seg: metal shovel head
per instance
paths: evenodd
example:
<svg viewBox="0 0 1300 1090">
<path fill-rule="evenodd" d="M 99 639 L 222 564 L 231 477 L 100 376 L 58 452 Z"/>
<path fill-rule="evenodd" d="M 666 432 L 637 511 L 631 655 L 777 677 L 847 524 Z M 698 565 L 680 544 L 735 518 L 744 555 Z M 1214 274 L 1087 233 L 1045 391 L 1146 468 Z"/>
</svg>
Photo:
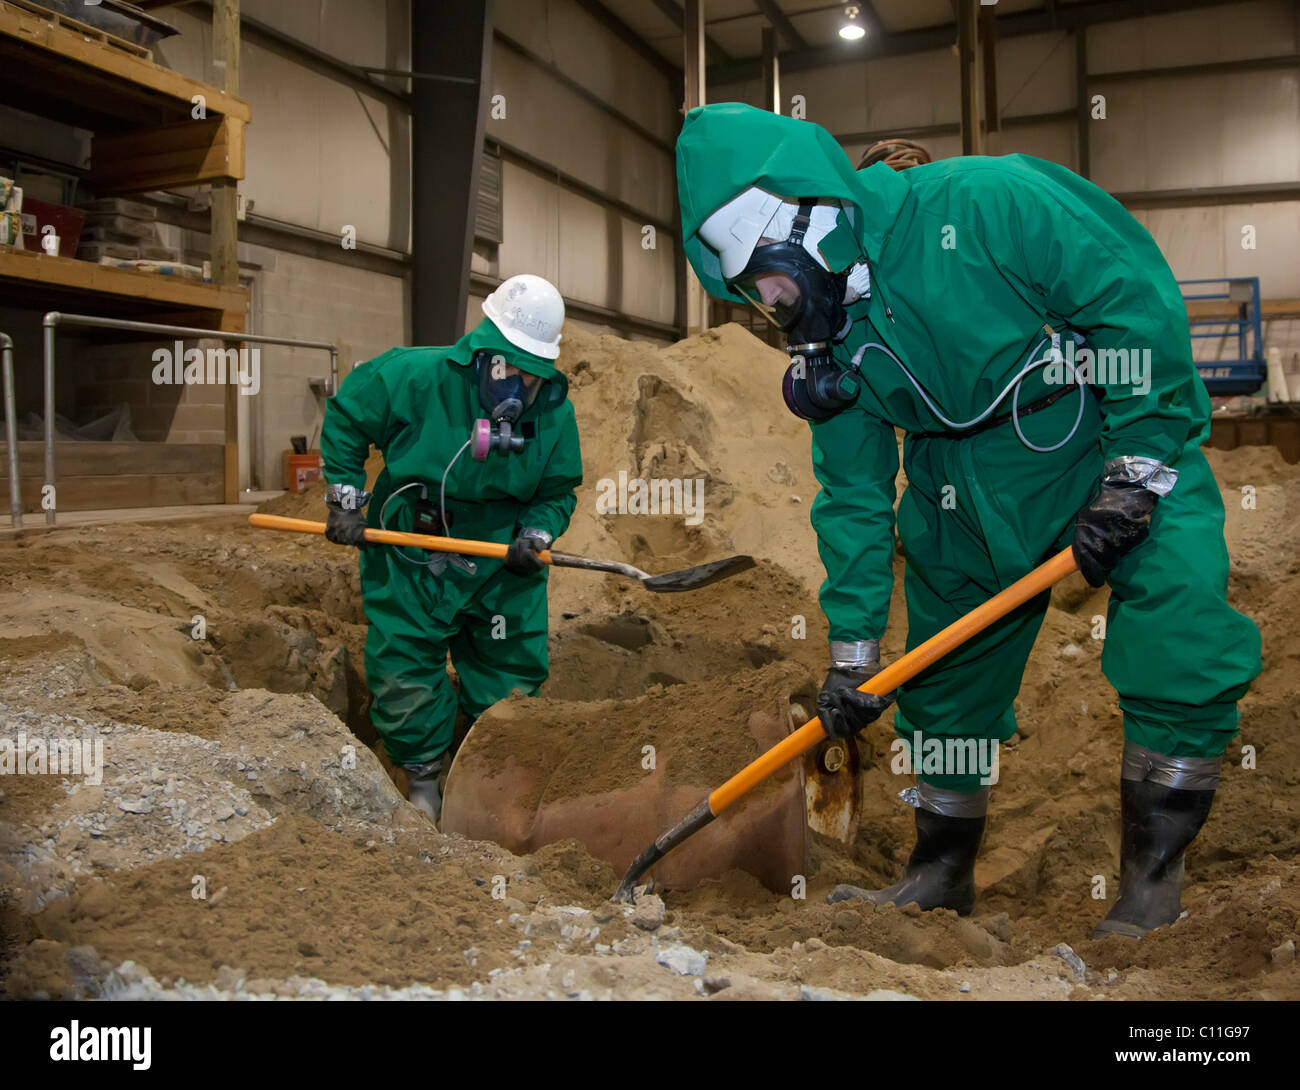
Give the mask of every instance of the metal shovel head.
<svg viewBox="0 0 1300 1090">
<path fill-rule="evenodd" d="M 657 592 L 677 592 L 698 589 L 754 568 L 756 563 L 751 556 L 738 555 L 727 558 L 647 578 L 642 581 L 646 589 Z"/>
</svg>

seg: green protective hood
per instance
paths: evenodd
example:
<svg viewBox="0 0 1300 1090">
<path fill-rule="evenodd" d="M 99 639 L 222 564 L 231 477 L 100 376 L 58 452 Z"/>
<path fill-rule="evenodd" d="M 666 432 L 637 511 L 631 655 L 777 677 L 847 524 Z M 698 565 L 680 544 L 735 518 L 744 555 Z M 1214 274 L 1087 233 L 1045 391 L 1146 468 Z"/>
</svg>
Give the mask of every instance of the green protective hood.
<svg viewBox="0 0 1300 1090">
<path fill-rule="evenodd" d="M 457 343 L 451 355 L 452 361 L 463 367 L 468 367 L 477 351 L 484 350 L 501 354 L 507 362 L 522 371 L 542 378 L 546 383 L 532 406 L 543 412 L 560 405 L 567 398 L 568 384 L 567 377 L 555 366 L 554 362 L 525 351 L 509 341 L 490 318 L 485 317 L 475 328 L 464 335 Z"/>
<path fill-rule="evenodd" d="M 837 199 L 845 203 L 838 228 L 824 238 L 819 249 L 833 271 L 841 271 L 867 255 L 863 242 L 868 194 L 847 156 L 835 139 L 823 127 L 738 103 L 718 103 L 690 110 L 677 142 L 677 173 L 685 254 L 709 294 L 743 303 L 747 300 L 729 290 L 722 279 L 718 254 L 697 237 L 702 224 L 714 211 L 753 185 L 783 197 Z"/>
</svg>

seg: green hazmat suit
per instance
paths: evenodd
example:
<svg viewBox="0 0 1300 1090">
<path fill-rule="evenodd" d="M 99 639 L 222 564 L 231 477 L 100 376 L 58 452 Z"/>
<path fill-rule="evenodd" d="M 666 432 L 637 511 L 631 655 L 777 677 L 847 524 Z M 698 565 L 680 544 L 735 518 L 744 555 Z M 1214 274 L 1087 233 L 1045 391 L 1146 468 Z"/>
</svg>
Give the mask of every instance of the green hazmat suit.
<svg viewBox="0 0 1300 1090">
<path fill-rule="evenodd" d="M 538 528 L 558 538 L 569 525 L 582 475 L 578 431 L 564 376 L 550 362 L 512 346 L 488 318 L 452 346 L 396 348 L 353 369 L 327 406 L 320 444 L 328 482 L 365 487 L 364 464 L 372 443 L 386 460 L 367 510 L 367 525 L 377 528 L 389 497 L 384 521 L 389 529 L 412 530 L 419 487 L 396 494 L 405 484 L 423 484 L 436 507 L 443 475 L 450 536 L 509 544 L 524 527 Z M 473 558 L 473 574 L 449 563 L 439 576 L 419 562 L 433 554 L 368 544 L 360 550 L 361 584 L 369 627 L 365 656 L 367 681 L 373 695 L 371 717 L 391 759 L 400 766 L 421 763 L 446 752 L 452 741 L 458 704 L 472 719 L 516 689 L 533 695 L 548 674 L 546 568 L 535 574 L 515 575 L 493 558 Z M 514 430 L 526 436 L 522 452 L 490 451 L 484 461 L 475 461 L 464 445 L 476 418 L 485 417 L 471 360 L 479 348 L 502 354 L 508 363 L 546 380 Z M 459 695 L 454 691 L 446 670 L 448 653 L 459 677 Z"/>
<path fill-rule="evenodd" d="M 823 128 L 737 103 L 692 109 L 677 144 L 684 250 L 710 293 L 744 303 L 721 279 L 719 257 L 697 234 L 706 217 L 752 185 L 784 197 L 842 201 L 836 228 L 818 244 L 832 272 L 866 261 L 871 273 L 871 295 L 848 307 L 853 329 L 834 357 L 845 366 L 865 343 L 882 343 L 902 361 L 948 420 L 965 423 L 980 414 L 1031 359 L 1047 328 L 1081 333 L 1090 349 L 1150 349 L 1146 379 L 1094 369 L 1084 402 L 1073 391 L 1019 423 L 1030 444 L 1056 445 L 1080 416 L 1076 434 L 1058 450 L 1040 454 L 1022 443 L 1010 422 L 961 438 L 934 436 L 947 430 L 894 360 L 877 348 L 862 352 L 863 389 L 850 408 L 811 426 L 814 470 L 822 488 L 810 510 L 826 575 L 819 597 L 834 641 L 880 638 L 891 603 L 897 426 L 907 432 L 903 458 L 908 484 L 896 514 L 904 554 L 909 650 L 1071 543 L 1075 516 L 1093 497 L 1105 461 L 1123 455 L 1152 457 L 1178 470 L 1177 485 L 1155 505 L 1150 536 L 1113 569 L 1101 668 L 1118 693 L 1126 738 L 1167 756 L 1218 757 L 1237 730 L 1237 701 L 1260 670 L 1260 639 L 1255 624 L 1225 603 L 1228 570 L 1221 495 L 1199 445 L 1208 433 L 1210 404 L 1193 364 L 1185 309 L 1176 281 L 1151 237 L 1114 199 L 1064 167 L 1024 155 L 954 158 L 897 173 L 881 163 L 856 173 L 842 149 Z M 1016 729 L 1013 701 L 1049 600 L 1045 593 L 998 622 L 901 688 L 894 725 L 901 738 L 1010 738 Z M 949 790 L 975 791 L 981 778 L 972 771 L 928 773 L 918 764 L 921 780 Z M 1056 389 L 1038 368 L 1020 384 L 1022 408 Z M 783 407 L 779 390 L 771 390 L 770 411 Z"/>
</svg>

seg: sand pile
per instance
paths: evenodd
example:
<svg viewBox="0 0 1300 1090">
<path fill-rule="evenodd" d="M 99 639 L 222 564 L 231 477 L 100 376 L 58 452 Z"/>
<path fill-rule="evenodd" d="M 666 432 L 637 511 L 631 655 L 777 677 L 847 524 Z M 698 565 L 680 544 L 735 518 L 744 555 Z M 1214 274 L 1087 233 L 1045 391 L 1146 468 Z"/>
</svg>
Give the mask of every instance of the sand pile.
<svg viewBox="0 0 1300 1090">
<path fill-rule="evenodd" d="M 580 331 L 566 334 L 559 363 L 570 379 L 570 394 L 580 423 L 584 481 L 570 528 L 563 540 L 564 551 L 626 560 L 652 572 L 669 570 L 738 552 L 771 559 L 812 590 L 821 582 L 807 510 L 818 488 L 812 473 L 806 426 L 784 409 L 779 386 L 789 358 L 732 324 L 663 348 Z M 704 499 L 699 524 L 690 526 L 683 514 L 639 515 L 598 512 L 601 481 L 618 483 L 621 472 L 627 478 L 703 480 Z M 599 588 L 567 573 L 551 582 L 553 608 L 570 611 L 602 595 Z"/>
<path fill-rule="evenodd" d="M 324 501 L 326 482 L 322 479 L 313 482 L 300 493 L 288 492 L 258 505 L 257 512 L 324 522 L 327 510 Z M 365 464 L 367 490 L 371 489 L 383 466 L 383 459 L 373 448 Z"/>
<path fill-rule="evenodd" d="M 378 986 L 417 996 L 755 998 L 913 995 L 925 998 L 1300 998 L 1297 964 L 1300 728 L 1300 471 L 1259 447 L 1207 452 L 1224 489 L 1233 566 L 1229 595 L 1264 628 L 1265 671 L 1248 696 L 1211 821 L 1188 855 L 1187 920 L 1137 945 L 1088 937 L 1106 902 L 1092 899 L 1094 877 L 1117 883 L 1120 718 L 1091 629 L 1107 598 L 1075 577 L 1057 588 L 1016 705 L 1022 730 L 1003 751 L 972 919 L 822 903 L 833 883 L 881 884 L 894 878 L 911 845 L 911 812 L 896 796 L 907 781 L 889 770 L 889 715 L 866 733 L 860 837 L 849 847 L 814 835 L 804 900 L 772 892 L 739 870 L 694 890 L 645 899 L 631 915 L 604 903 L 618 876 L 571 840 L 523 856 L 431 830 L 401 799 L 369 752 L 355 555 L 319 539 L 255 531 L 239 518 L 65 529 L 0 544 L 0 735 L 104 729 L 108 756 L 102 785 L 52 775 L 0 779 L 0 926 L 6 942 L 0 980 L 8 995 L 361 995 Z M 547 789 L 567 800 L 589 782 L 618 789 L 645 734 L 670 751 L 661 774 L 710 787 L 752 752 L 716 741 L 757 700 L 809 700 L 824 666 L 825 628 L 814 597 L 821 576 L 807 514 L 814 492 L 806 428 L 783 410 L 777 384 L 785 357 L 729 326 L 665 350 L 577 333 L 564 342 L 584 444 L 586 479 L 564 548 L 665 570 L 738 551 L 755 555 L 757 569 L 692 595 L 651 595 L 626 579 L 552 572 L 552 676 L 538 701 L 513 699 L 489 714 L 513 716 L 527 737 L 576 722 L 600 736 L 581 762 L 562 754 Z M 704 518 L 598 514 L 598 484 L 619 474 L 705 479 Z M 905 631 L 900 562 L 885 658 L 901 654 Z M 207 901 L 190 896 L 195 873 L 206 875 Z M 192 639 L 194 616 L 206 619 L 207 638 Z"/>
</svg>

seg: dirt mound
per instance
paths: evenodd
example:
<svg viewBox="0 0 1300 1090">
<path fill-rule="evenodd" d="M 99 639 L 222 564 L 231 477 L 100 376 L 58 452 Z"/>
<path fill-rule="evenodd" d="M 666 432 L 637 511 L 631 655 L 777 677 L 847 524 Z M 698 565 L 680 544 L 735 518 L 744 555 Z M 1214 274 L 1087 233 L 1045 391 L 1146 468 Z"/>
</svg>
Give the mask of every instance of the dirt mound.
<svg viewBox="0 0 1300 1090">
<path fill-rule="evenodd" d="M 400 796 L 370 751 L 362 650 L 365 631 L 354 553 L 318 539 L 252 530 L 242 518 L 70 528 L 0 543 L 0 736 L 101 733 L 107 749 L 102 784 L 67 776 L 12 776 L 0 781 L 0 913 L 7 940 L 5 994 L 217 997 L 245 993 L 361 998 L 387 986 L 407 996 L 742 998 L 1300 998 L 1294 951 L 1300 845 L 1300 668 L 1300 472 L 1263 447 L 1206 452 L 1225 492 L 1231 600 L 1264 630 L 1264 671 L 1247 697 L 1210 822 L 1188 853 L 1187 919 L 1136 944 L 1090 938 L 1118 883 L 1120 712 L 1099 668 L 1102 643 L 1093 633 L 1108 596 L 1074 576 L 1057 587 L 1016 704 L 1020 730 L 1005 748 L 977 876 L 977 917 L 823 903 L 837 882 L 877 887 L 895 879 L 912 845 L 912 811 L 897 795 L 911 780 L 891 771 L 891 715 L 864 732 L 861 831 L 851 846 L 812 834 L 804 897 L 773 893 L 743 871 L 625 909 L 605 902 L 619 876 L 571 839 L 523 856 L 433 830 Z M 793 697 L 808 711 L 825 662 L 826 629 L 815 599 L 821 573 L 807 511 L 814 495 L 806 427 L 783 410 L 778 387 L 786 357 L 730 326 L 663 349 L 574 331 L 563 344 L 583 441 L 585 480 L 563 548 L 663 571 L 743 551 L 759 561 L 753 572 L 688 595 L 654 595 L 625 580 L 570 571 L 551 572 L 551 677 L 538 700 L 510 699 L 488 712 L 553 769 L 538 793 L 562 802 L 642 776 L 642 745 L 656 745 L 659 775 L 694 799 L 757 753 L 742 729 L 753 715 L 783 716 Z M 620 475 L 704 481 L 702 516 L 605 513 L 597 504 Z M 885 659 L 901 654 L 906 633 L 899 560 Z M 311 492 L 267 505 L 278 512 L 320 519 L 319 496 Z M 206 900 L 192 897 L 194 874 L 206 878 Z"/>
<path fill-rule="evenodd" d="M 35 918 L 41 937 L 68 946 L 90 945 L 110 963 L 136 959 L 163 983 L 179 978 L 198 983 L 214 979 L 222 966 L 252 967 L 271 978 L 327 973 L 331 981 L 343 984 L 468 983 L 503 965 L 515 939 L 502 929 L 481 926 L 490 898 L 457 864 L 422 865 L 400 849 L 368 839 L 339 836 L 302 816 L 286 818 L 230 847 L 210 848 L 199 862 L 187 858 L 144 865 L 118 877 L 85 883 L 72 896 L 56 901 Z M 194 898 L 196 869 L 204 879 L 204 899 Z"/>
<path fill-rule="evenodd" d="M 780 659 L 791 659 L 813 670 L 823 665 L 827 628 L 813 592 L 781 565 L 761 559 L 756 569 L 700 590 L 681 594 L 652 594 L 615 577 L 592 580 L 606 595 L 557 618 L 552 607 L 551 676 L 541 693 L 554 699 L 633 698 L 655 685 L 670 687 L 684 683 L 716 679 L 719 686 L 730 685 L 735 676 Z M 550 580 L 553 591 L 564 581 L 592 579 L 578 572 L 555 572 Z"/>
<path fill-rule="evenodd" d="M 627 560 L 650 571 L 668 570 L 737 552 L 775 560 L 813 592 L 821 580 L 807 509 L 818 487 L 812 474 L 807 428 L 784 408 L 779 385 L 789 358 L 734 325 L 724 325 L 666 348 L 578 331 L 566 334 L 559 363 L 570 379 L 570 393 L 580 424 L 584 478 L 573 520 L 562 544 L 566 551 Z M 602 481 L 617 484 L 621 472 L 628 479 L 703 480 L 703 506 L 689 518 L 680 512 L 644 516 L 598 510 Z M 553 612 L 569 612 L 602 595 L 601 588 L 573 573 L 557 573 L 551 584 Z"/>
</svg>

